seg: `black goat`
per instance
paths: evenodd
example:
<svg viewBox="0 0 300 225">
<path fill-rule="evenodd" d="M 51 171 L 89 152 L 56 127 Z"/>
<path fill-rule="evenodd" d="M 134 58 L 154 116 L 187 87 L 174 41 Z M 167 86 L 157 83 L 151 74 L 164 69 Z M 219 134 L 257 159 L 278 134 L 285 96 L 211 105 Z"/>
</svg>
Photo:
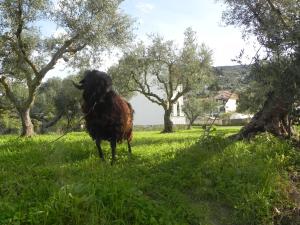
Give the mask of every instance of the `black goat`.
<svg viewBox="0 0 300 225">
<path fill-rule="evenodd" d="M 133 109 L 129 103 L 112 90 L 112 80 L 106 73 L 95 70 L 90 71 L 86 71 L 83 79 L 79 83 L 81 84 L 74 84 L 78 89 L 83 90 L 83 99 L 82 110 L 85 116 L 86 127 L 88 132 L 95 142 L 99 153 L 100 158 L 104 160 L 104 156 L 101 147 L 101 141 L 106 140 L 110 142 L 112 153 L 112 158 L 111 165 L 115 161 L 116 143 L 127 139 L 128 149 L 129 153 L 131 153 L 131 148 L 130 143 L 132 139 L 133 115 Z"/>
</svg>

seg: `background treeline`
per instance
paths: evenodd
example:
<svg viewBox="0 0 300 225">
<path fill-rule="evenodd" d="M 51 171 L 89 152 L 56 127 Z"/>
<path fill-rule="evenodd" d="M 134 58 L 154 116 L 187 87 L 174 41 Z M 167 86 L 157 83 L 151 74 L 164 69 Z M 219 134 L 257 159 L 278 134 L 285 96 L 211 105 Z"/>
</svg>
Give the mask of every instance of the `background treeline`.
<svg viewBox="0 0 300 225">
<path fill-rule="evenodd" d="M 62 79 L 57 77 L 51 78 L 44 82 L 38 90 L 38 94 L 31 111 L 31 116 L 35 129 L 38 133 L 53 132 L 63 132 L 69 129 L 75 130 L 80 128 L 80 123 L 74 124 L 75 120 L 77 122 L 81 115 L 80 104 L 81 94 L 72 84 L 72 80 L 76 80 L 78 78 L 72 75 Z M 21 130 L 21 126 L 18 114 L 6 97 L 3 91 L 1 92 L 0 103 L 0 134 L 19 133 Z M 25 89 L 21 83 L 15 90 L 22 96 L 22 91 Z"/>
</svg>

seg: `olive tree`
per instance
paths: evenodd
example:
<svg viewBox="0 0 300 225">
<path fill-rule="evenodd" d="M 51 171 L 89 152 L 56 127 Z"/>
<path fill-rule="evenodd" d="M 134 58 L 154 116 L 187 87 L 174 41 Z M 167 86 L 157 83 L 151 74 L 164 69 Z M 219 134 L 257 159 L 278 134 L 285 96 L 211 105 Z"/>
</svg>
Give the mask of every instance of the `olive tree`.
<svg viewBox="0 0 300 225">
<path fill-rule="evenodd" d="M 43 79 L 49 71 L 53 69 L 58 62 L 63 60 L 70 66 L 74 68 L 82 67 L 86 67 L 94 63 L 99 63 L 104 50 L 122 46 L 132 38 L 131 26 L 132 22 L 128 16 L 124 14 L 119 10 L 119 6 L 122 1 L 118 0 L 39 0 L 32 1 L 25 0 L 0 0 L 0 84 L 4 88 L 6 95 L 12 103 L 18 112 L 22 122 L 22 136 L 30 136 L 34 134 L 34 130 L 30 115 L 30 110 L 35 100 L 36 95 Z M 51 24 L 55 24 L 60 32 L 58 32 L 48 35 L 41 33 L 39 25 L 43 23 L 47 25 Z M 21 96 L 16 95 L 13 87 L 17 81 L 24 84 L 25 88 L 25 93 Z M 54 3 L 55 7 L 51 7 Z"/>
<path fill-rule="evenodd" d="M 209 115 L 215 110 L 217 106 L 215 101 L 213 97 L 208 96 L 206 97 L 202 97 L 195 95 L 190 95 L 185 99 L 183 107 L 183 111 L 189 123 L 187 129 L 190 129 L 191 127 L 198 118 L 202 116 Z"/>
<path fill-rule="evenodd" d="M 277 136 L 288 138 L 292 136 L 291 121 L 291 114 L 294 104 L 299 100 L 300 70 L 300 2 L 297 0 L 268 0 L 264 1 L 256 0 L 249 1 L 243 0 L 224 0 L 228 7 L 224 14 L 224 18 L 227 24 L 239 26 L 243 28 L 245 34 L 254 34 L 259 42 L 265 49 L 268 57 L 264 60 L 256 60 L 254 68 L 258 73 L 268 76 L 267 82 L 263 85 L 262 92 L 267 89 L 264 96 L 265 100 L 248 125 L 243 128 L 236 137 L 239 139 L 251 137 L 257 133 L 267 131 Z"/>
<path fill-rule="evenodd" d="M 172 132 L 173 126 L 171 119 L 172 108 L 173 104 L 177 102 L 179 98 L 192 90 L 201 86 L 210 75 L 212 62 L 211 55 L 211 51 L 203 44 L 199 45 L 196 38 L 196 34 L 190 27 L 184 33 L 185 37 L 183 47 L 179 48 L 175 45 L 174 41 L 166 41 L 161 37 L 157 35 L 152 36 L 150 40 L 151 44 L 147 46 L 142 42 L 138 43 L 134 48 L 124 53 L 124 56 L 119 60 L 118 64 L 113 66 L 109 69 L 109 73 L 115 80 L 122 81 L 124 89 L 142 94 L 150 101 L 161 106 L 164 110 L 164 127 L 163 132 Z"/>
</svg>

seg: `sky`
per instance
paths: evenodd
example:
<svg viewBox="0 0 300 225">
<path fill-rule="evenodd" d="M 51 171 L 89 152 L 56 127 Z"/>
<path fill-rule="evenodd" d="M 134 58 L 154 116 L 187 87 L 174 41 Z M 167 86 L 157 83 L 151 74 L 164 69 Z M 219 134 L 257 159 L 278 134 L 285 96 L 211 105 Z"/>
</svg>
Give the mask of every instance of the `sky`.
<svg viewBox="0 0 300 225">
<path fill-rule="evenodd" d="M 242 31 L 238 28 L 227 26 L 222 22 L 222 13 L 226 8 L 222 1 L 208 0 L 191 0 L 187 1 L 181 0 L 125 0 L 121 5 L 122 10 L 136 19 L 138 27 L 136 33 L 138 39 L 147 40 L 147 34 L 156 33 L 162 35 L 168 40 L 175 40 L 179 46 L 183 43 L 184 31 L 187 27 L 192 27 L 197 33 L 199 42 L 206 44 L 209 48 L 213 50 L 214 66 L 220 66 L 237 64 L 231 60 L 236 58 L 242 49 L 244 49 L 246 54 L 251 58 L 255 53 L 258 46 L 253 37 L 246 41 L 242 39 Z"/>
<path fill-rule="evenodd" d="M 242 31 L 238 28 L 230 26 L 226 26 L 222 21 L 222 13 L 225 9 L 225 5 L 221 1 L 209 0 L 191 0 L 187 1 L 181 0 L 126 0 L 121 3 L 121 10 L 135 19 L 135 30 L 136 40 L 142 40 L 147 43 L 147 35 L 152 34 L 158 34 L 163 36 L 167 40 L 174 40 L 179 46 L 183 44 L 184 30 L 188 27 L 192 27 L 197 33 L 198 41 L 207 45 L 213 52 L 213 66 L 219 66 L 232 65 L 236 64 L 233 60 L 238 56 L 241 50 L 244 50 L 246 56 L 244 63 L 249 63 L 255 54 L 258 45 L 253 37 L 246 41 L 242 39 Z M 114 56 L 107 57 L 97 69 L 106 71 L 112 64 L 117 62 L 118 58 Z M 56 68 L 48 73 L 47 78 L 60 74 L 67 74 L 68 72 L 61 62 Z M 48 25 L 45 33 L 57 28 L 54 26 Z"/>
</svg>

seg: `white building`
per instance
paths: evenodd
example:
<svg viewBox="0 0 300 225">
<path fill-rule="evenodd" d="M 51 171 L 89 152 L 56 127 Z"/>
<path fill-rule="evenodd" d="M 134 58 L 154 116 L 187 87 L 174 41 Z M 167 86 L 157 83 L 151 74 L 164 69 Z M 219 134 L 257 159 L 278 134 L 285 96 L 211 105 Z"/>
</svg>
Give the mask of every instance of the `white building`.
<svg viewBox="0 0 300 225">
<path fill-rule="evenodd" d="M 225 113 L 236 112 L 237 108 L 238 99 L 238 95 L 229 91 L 223 90 L 221 91 L 219 91 L 217 96 L 215 98 L 218 103 L 219 103 L 218 110 L 218 111 L 222 113 L 223 112 Z"/>
<path fill-rule="evenodd" d="M 144 96 L 142 94 L 138 94 L 131 99 L 130 102 L 132 106 L 135 111 L 134 116 L 134 125 L 163 125 L 164 121 L 164 111 L 162 107 L 150 101 Z M 234 93 L 227 91 L 220 91 L 215 98 L 219 104 L 218 109 L 218 113 L 226 113 L 235 112 L 237 108 L 238 96 Z M 173 108 L 171 116 L 171 119 L 174 125 L 184 125 L 188 123 L 188 119 L 185 116 L 182 110 L 184 102 L 184 98 L 185 97 L 181 96 L 176 103 L 172 106 Z M 174 93 L 175 96 L 178 91 L 181 91 L 182 87 L 183 86 L 179 86 L 177 90 Z"/>
<path fill-rule="evenodd" d="M 144 95 L 140 94 L 135 95 L 130 101 L 131 104 L 135 112 L 134 115 L 134 125 L 163 125 L 164 123 L 164 109 L 160 106 L 154 103 L 147 99 Z M 186 118 L 182 110 L 183 106 L 183 96 L 181 96 L 173 106 L 171 117 L 173 124 L 186 124 Z M 177 90 L 174 93 L 174 97 L 177 93 L 177 92 L 182 90 L 182 86 L 179 86 Z"/>
<path fill-rule="evenodd" d="M 133 97 L 130 101 L 131 104 L 135 112 L 134 113 L 134 125 L 160 125 L 164 123 L 164 111 L 162 107 L 148 100 L 145 96 L 141 94 L 137 94 L 137 95 Z"/>
<path fill-rule="evenodd" d="M 187 124 L 187 120 L 185 116 L 183 111 L 182 111 L 184 103 L 184 98 L 182 95 L 177 101 L 175 104 L 173 104 L 171 117 L 171 121 L 176 125 L 183 125 Z M 174 93 L 174 97 L 179 91 L 182 91 L 182 86 L 180 85 Z"/>
</svg>

